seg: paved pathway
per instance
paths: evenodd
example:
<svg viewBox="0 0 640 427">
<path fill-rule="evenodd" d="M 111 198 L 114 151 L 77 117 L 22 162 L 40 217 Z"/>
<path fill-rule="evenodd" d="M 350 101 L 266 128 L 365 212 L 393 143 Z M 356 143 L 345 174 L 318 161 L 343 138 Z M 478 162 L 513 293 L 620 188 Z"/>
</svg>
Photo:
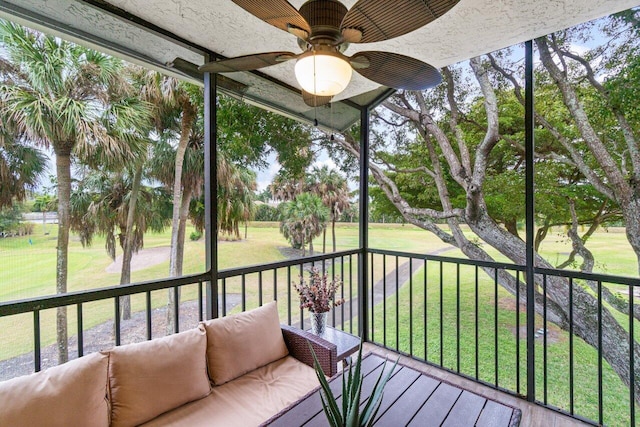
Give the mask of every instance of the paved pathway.
<svg viewBox="0 0 640 427">
<path fill-rule="evenodd" d="M 377 280 L 373 288 L 373 305 L 381 303 L 383 299 L 394 295 L 396 291 L 396 268 L 388 269 L 385 277 Z M 359 299 L 356 297 L 342 305 L 333 309 L 328 320 L 328 324 L 341 326 L 344 322 L 348 322 L 357 316 Z M 409 282 L 409 278 L 413 276 L 418 270 L 424 266 L 424 261 L 419 259 L 413 259 L 411 263 L 408 259 L 406 261 L 398 265 L 397 274 L 398 291 Z M 436 255 L 456 249 L 454 246 L 448 246 L 429 253 L 427 255 Z M 293 326 L 300 327 L 299 315 L 297 320 L 294 312 L 292 322 Z M 310 320 L 307 318 L 304 319 L 304 325 L 308 330 Z M 353 326 L 355 332 L 356 325 Z"/>
</svg>

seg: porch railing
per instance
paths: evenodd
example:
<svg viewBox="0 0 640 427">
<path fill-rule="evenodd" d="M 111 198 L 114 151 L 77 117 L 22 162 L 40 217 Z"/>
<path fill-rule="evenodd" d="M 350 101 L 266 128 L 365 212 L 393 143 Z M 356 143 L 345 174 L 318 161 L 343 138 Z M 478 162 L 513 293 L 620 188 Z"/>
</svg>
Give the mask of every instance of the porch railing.
<svg viewBox="0 0 640 427">
<path fill-rule="evenodd" d="M 508 393 L 527 398 L 527 374 L 535 377 L 535 399 L 537 403 L 592 424 L 605 425 L 636 425 L 636 411 L 634 386 L 637 382 L 633 349 L 635 331 L 633 314 L 634 291 L 640 290 L 639 279 L 561 270 L 536 268 L 535 273 L 542 297 L 535 323 L 535 365 L 529 373 L 526 356 L 527 336 L 525 266 L 383 250 L 369 249 L 369 309 L 368 329 L 370 340 L 379 345 Z M 603 310 L 606 306 L 626 331 L 630 345 L 626 353 L 629 391 L 603 357 Z M 595 297 L 595 347 L 588 344 L 576 335 L 576 303 L 573 297 L 579 286 Z M 560 277 L 566 285 L 565 291 L 568 302 L 568 325 L 564 331 L 551 322 L 550 310 L 547 304 L 547 282 Z M 627 305 L 615 311 L 603 298 L 603 290 L 613 285 L 629 294 Z M 507 292 L 501 285 L 506 278 L 511 280 L 513 292 Z"/>
<path fill-rule="evenodd" d="M 524 398 L 527 394 L 527 375 L 535 375 L 536 401 L 540 404 L 594 424 L 635 425 L 636 413 L 634 386 L 638 380 L 633 374 L 636 363 L 632 351 L 628 352 L 629 393 L 614 390 L 612 384 L 623 385 L 603 357 L 602 336 L 602 311 L 608 304 L 603 297 L 603 290 L 613 285 L 629 292 L 628 307 L 632 310 L 635 292 L 640 284 L 638 279 L 536 268 L 536 279 L 541 284 L 558 277 L 566 281 L 569 302 L 578 286 L 594 285 L 595 291 L 589 291 L 596 299 L 598 346 L 590 346 L 573 334 L 574 318 L 570 307 L 568 331 L 562 330 L 551 323 L 546 304 L 537 312 L 534 338 L 536 359 L 533 371 L 528 371 L 526 356 L 527 341 L 526 296 L 524 289 L 524 266 L 385 250 L 370 249 L 368 253 L 367 314 L 366 325 L 369 341 L 492 387 Z M 33 333 L 32 371 L 46 367 L 41 358 L 44 343 L 41 330 L 52 317 L 50 311 L 62 307 L 69 308 L 68 324 L 76 346 L 74 357 L 94 350 L 90 324 L 84 318 L 98 307 L 110 309 L 111 314 L 103 320 L 114 331 L 111 345 L 153 338 L 165 332 L 157 333 L 158 316 L 166 313 L 167 290 L 182 303 L 174 306 L 173 331 L 189 328 L 205 318 L 207 304 L 217 304 L 221 316 L 257 307 L 270 300 L 278 300 L 281 322 L 304 328 L 308 327 L 307 315 L 299 307 L 297 295 L 291 285 L 313 265 L 328 276 L 344 280 L 339 296 L 346 302 L 333 310 L 329 322 L 336 327 L 356 334 L 360 327 L 358 269 L 362 252 L 355 249 L 336 253 L 218 271 L 217 297 L 207 294 L 208 273 L 143 283 L 0 303 L 0 321 L 13 316 L 30 316 Z M 144 323 L 143 332 L 133 337 L 122 332 L 131 321 L 120 320 L 120 302 L 126 295 L 136 299 L 137 321 Z M 637 334 L 632 314 L 615 312 L 630 338 Z M 511 280 L 513 293 L 507 292 L 501 285 L 505 279 Z M 546 297 L 546 287 L 542 286 L 539 291 Z M 29 373 L 16 370 L 15 375 Z"/>
</svg>

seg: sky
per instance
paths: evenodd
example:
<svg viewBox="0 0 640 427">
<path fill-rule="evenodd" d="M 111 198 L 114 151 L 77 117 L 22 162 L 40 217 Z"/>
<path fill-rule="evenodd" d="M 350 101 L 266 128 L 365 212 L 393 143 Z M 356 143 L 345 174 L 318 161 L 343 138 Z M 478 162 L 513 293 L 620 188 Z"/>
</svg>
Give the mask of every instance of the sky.
<svg viewBox="0 0 640 427">
<path fill-rule="evenodd" d="M 271 182 L 281 167 L 276 158 L 275 153 L 272 153 L 267 157 L 266 162 L 269 166 L 268 168 L 260 170 L 261 169 L 252 169 L 257 175 L 257 191 L 260 192 L 264 190 Z M 328 166 L 329 169 L 336 169 L 336 164 L 328 155 L 326 151 L 323 148 L 316 159 L 312 164 L 311 168 L 316 167 Z"/>
</svg>

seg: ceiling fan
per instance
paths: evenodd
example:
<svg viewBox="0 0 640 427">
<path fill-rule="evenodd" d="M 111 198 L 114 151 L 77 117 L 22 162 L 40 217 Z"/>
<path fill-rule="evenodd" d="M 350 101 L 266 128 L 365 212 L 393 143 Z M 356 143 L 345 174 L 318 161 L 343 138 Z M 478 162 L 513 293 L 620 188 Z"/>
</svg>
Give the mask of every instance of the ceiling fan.
<svg viewBox="0 0 640 427">
<path fill-rule="evenodd" d="M 221 73 L 253 70 L 296 59 L 295 72 L 296 78 L 302 89 L 303 100 L 308 106 L 316 107 L 329 103 L 333 96 L 344 90 L 350 81 L 353 69 L 364 77 L 382 85 L 397 89 L 422 90 L 437 85 L 441 80 L 441 75 L 434 67 L 419 60 L 395 53 L 380 51 L 361 51 L 350 57 L 343 55 L 350 43 L 369 43 L 391 39 L 413 31 L 442 16 L 457 4 L 460 0 L 358 0 L 349 11 L 339 0 L 309 0 L 297 10 L 286 0 L 231 0 L 236 4 L 258 18 L 297 37 L 303 53 L 297 54 L 290 52 L 272 52 L 248 55 L 206 63 L 198 69 L 203 72 Z"/>
</svg>

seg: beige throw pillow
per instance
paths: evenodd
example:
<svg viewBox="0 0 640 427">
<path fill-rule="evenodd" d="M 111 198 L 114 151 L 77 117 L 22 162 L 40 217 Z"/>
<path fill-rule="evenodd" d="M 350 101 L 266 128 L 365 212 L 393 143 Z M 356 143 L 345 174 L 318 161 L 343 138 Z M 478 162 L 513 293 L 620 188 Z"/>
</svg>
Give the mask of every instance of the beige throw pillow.
<svg viewBox="0 0 640 427">
<path fill-rule="evenodd" d="M 108 356 L 97 352 L 40 372 L 6 381 L 0 383 L 0 426 L 40 426 L 65 427 L 70 426 L 105 427 L 109 426 L 109 408 L 107 398 L 107 378 Z"/>
<path fill-rule="evenodd" d="M 207 333 L 207 356 L 209 375 L 214 385 L 221 385 L 257 368 L 264 366 L 289 354 L 281 332 L 276 302 L 274 301 L 256 309 L 204 322 Z"/>
<path fill-rule="evenodd" d="M 112 410 L 112 427 L 133 426 L 143 423 L 184 404 L 207 396 L 211 392 L 206 370 L 206 335 L 203 329 L 199 327 L 188 331 L 149 341 L 116 347 L 110 350 L 109 376 Z"/>
</svg>

